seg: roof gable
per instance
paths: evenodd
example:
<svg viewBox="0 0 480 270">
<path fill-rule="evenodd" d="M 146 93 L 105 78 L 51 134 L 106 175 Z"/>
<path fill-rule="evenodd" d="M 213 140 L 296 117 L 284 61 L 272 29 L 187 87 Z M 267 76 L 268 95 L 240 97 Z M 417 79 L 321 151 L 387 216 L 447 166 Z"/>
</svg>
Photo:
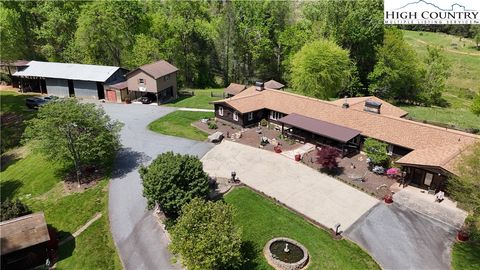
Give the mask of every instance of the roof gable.
<svg viewBox="0 0 480 270">
<path fill-rule="evenodd" d="M 156 62 L 144 65 L 126 74 L 127 78 L 131 77 L 133 73 L 136 73 L 137 71 L 141 71 L 145 73 L 151 77 L 155 79 L 157 79 L 164 76 L 175 72 L 179 70 L 177 68 L 171 64 L 164 60 L 161 60 Z"/>
</svg>

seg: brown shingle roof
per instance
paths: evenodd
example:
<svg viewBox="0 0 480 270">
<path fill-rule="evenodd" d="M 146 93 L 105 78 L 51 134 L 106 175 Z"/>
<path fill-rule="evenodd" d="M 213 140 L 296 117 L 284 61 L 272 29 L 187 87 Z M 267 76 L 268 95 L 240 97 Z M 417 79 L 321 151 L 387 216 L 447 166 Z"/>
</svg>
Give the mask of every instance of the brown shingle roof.
<svg viewBox="0 0 480 270">
<path fill-rule="evenodd" d="M 126 74 L 127 79 L 132 73 L 138 71 L 136 70 L 141 70 L 149 75 L 155 79 L 157 79 L 161 77 L 175 72 L 179 70 L 177 68 L 171 64 L 164 60 L 161 60 L 156 62 L 144 65 Z"/>
<path fill-rule="evenodd" d="M 226 93 L 234 96 L 238 94 L 247 88 L 247 86 L 245 85 L 233 83 L 230 83 L 228 87 L 224 89 L 225 94 Z"/>
<path fill-rule="evenodd" d="M 380 114 L 388 115 L 398 117 L 402 117 L 408 114 L 408 112 L 389 103 L 381 99 L 374 96 L 368 96 L 366 97 L 357 97 L 347 98 L 347 102 L 352 110 L 353 109 L 363 111 L 365 101 L 369 100 L 382 103 L 381 107 Z M 336 105 L 341 107 L 344 103 L 344 98 L 330 102 Z"/>
<path fill-rule="evenodd" d="M 397 117 L 384 114 L 376 114 L 354 109 L 344 109 L 339 106 L 329 102 L 281 91 L 273 90 L 255 91 L 255 87 L 250 87 L 237 96 L 219 101 L 214 103 L 225 103 L 239 111 L 241 113 L 245 113 L 265 108 L 277 111 L 286 114 L 296 113 L 353 129 L 360 130 L 362 135 L 414 150 L 421 149 L 435 148 L 449 145 L 454 148 L 461 149 L 466 145 L 473 143 L 476 140 L 480 139 L 480 136 L 454 130 L 447 129 L 412 121 Z M 425 164 L 431 164 L 429 155 L 424 154 L 420 155 Z M 439 151 L 439 155 L 448 158 L 447 152 Z"/>
<path fill-rule="evenodd" d="M 0 223 L 1 247 L 1 255 L 6 254 L 44 242 L 49 241 L 50 239 L 43 212 L 36 213 L 9 220 Z"/>
<path fill-rule="evenodd" d="M 274 89 L 279 90 L 286 86 L 274 80 L 270 80 L 264 83 L 264 87 L 270 89 Z"/>
</svg>

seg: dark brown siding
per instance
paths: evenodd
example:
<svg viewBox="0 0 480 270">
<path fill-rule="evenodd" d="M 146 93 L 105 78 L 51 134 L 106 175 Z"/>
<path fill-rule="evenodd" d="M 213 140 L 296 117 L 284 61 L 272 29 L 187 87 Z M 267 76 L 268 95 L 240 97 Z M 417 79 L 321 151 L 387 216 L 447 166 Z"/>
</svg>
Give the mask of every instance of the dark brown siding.
<svg viewBox="0 0 480 270">
<path fill-rule="evenodd" d="M 233 120 L 233 114 L 235 110 L 225 104 L 215 104 L 215 114 L 216 118 L 224 120 L 232 123 L 233 124 L 238 125 L 243 127 L 244 126 L 243 119 L 243 115 L 239 113 L 238 114 L 238 121 Z M 223 116 L 219 115 L 218 110 L 219 107 L 223 107 Z"/>
<path fill-rule="evenodd" d="M 245 126 L 248 126 L 256 124 L 262 120 L 262 119 L 267 118 L 268 121 L 268 115 L 266 114 L 266 110 L 259 110 L 252 112 L 253 116 L 252 120 L 248 120 L 248 117 L 249 113 L 247 113 L 243 114 L 243 122 Z"/>
</svg>

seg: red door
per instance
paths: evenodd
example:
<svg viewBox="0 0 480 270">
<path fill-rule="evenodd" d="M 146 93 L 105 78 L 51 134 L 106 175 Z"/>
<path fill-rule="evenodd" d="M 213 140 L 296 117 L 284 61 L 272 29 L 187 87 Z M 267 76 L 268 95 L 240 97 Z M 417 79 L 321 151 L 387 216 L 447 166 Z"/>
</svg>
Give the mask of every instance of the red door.
<svg viewBox="0 0 480 270">
<path fill-rule="evenodd" d="M 116 93 L 116 91 L 112 90 L 107 90 L 107 100 L 113 102 L 117 102 Z"/>
</svg>

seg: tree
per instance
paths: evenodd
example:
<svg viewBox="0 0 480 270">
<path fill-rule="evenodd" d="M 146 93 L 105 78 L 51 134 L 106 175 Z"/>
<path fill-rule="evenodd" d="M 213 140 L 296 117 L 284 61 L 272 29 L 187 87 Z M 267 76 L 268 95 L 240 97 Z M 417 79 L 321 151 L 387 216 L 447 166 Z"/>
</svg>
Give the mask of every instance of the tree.
<svg viewBox="0 0 480 270">
<path fill-rule="evenodd" d="M 133 69 L 134 68 L 165 58 L 164 54 L 161 51 L 161 46 L 159 40 L 145 34 L 140 34 L 135 37 L 135 43 L 127 61 L 127 66 Z"/>
<path fill-rule="evenodd" d="M 341 48 L 333 42 L 328 40 L 318 40 L 306 44 L 302 48 L 293 58 L 291 72 L 291 82 L 294 89 L 306 95 L 318 98 L 325 99 L 336 97 L 339 92 L 345 91 L 352 79 L 352 75 L 354 67 L 348 55 L 348 51 Z"/>
<path fill-rule="evenodd" d="M 421 77 L 421 73 L 418 64 L 418 59 L 413 49 L 404 41 L 402 31 L 392 28 L 386 28 L 383 46 L 377 46 L 377 56 L 378 60 L 372 73 L 370 73 L 369 78 L 372 82 L 370 86 L 370 92 L 382 97 L 404 101 L 415 101 L 419 99 L 420 88 L 419 83 Z"/>
<path fill-rule="evenodd" d="M 421 101 L 427 106 L 434 105 L 441 106 L 445 105 L 445 101 L 442 97 L 442 93 L 444 92 L 445 88 L 445 82 L 449 75 L 449 66 L 445 58 L 441 53 L 441 50 L 438 48 L 428 46 L 427 49 L 428 54 L 425 60 L 425 68 L 423 71 L 423 78 L 421 81 L 422 91 L 420 95 L 421 97 Z"/>
<path fill-rule="evenodd" d="M 322 165 L 322 168 L 326 169 L 330 171 L 334 170 L 334 169 L 338 168 L 338 163 L 337 158 L 339 158 L 340 154 L 338 150 L 332 147 L 324 146 L 326 147 L 322 147 L 322 149 L 317 152 L 317 157 L 316 161 L 317 163 Z"/>
<path fill-rule="evenodd" d="M 1 202 L 0 221 L 3 221 L 15 218 L 26 215 L 31 213 L 27 205 L 23 204 L 19 199 L 14 200 L 6 199 L 5 201 Z"/>
<path fill-rule="evenodd" d="M 182 263 L 185 267 L 191 270 L 216 269 L 235 269 L 239 267 L 242 262 L 241 245 L 241 231 L 235 224 L 233 218 L 234 213 L 232 207 L 222 202 L 206 202 L 198 198 L 196 198 L 182 207 L 181 215 L 172 230 L 170 231 L 172 240 L 170 248 L 174 254 L 180 255 Z"/>
<path fill-rule="evenodd" d="M 472 36 L 477 48 L 477 50 L 480 50 L 480 25 L 471 25 L 470 30 Z"/>
<path fill-rule="evenodd" d="M 120 122 L 110 120 L 103 109 L 92 104 L 79 103 L 76 99 L 70 98 L 51 102 L 40 108 L 36 118 L 28 121 L 24 136 L 26 140 L 32 141 L 35 148 L 54 160 L 66 162 L 70 162 L 74 165 L 77 176 L 77 180 L 79 184 L 82 176 L 82 167 L 85 165 L 106 165 L 110 163 L 120 146 L 119 133 L 121 126 Z"/>
<path fill-rule="evenodd" d="M 471 109 L 472 112 L 478 116 L 480 116 L 480 94 L 477 94 L 473 100 L 472 104 L 470 109 Z"/>
<path fill-rule="evenodd" d="M 381 164 L 385 164 L 388 161 L 389 157 L 387 151 L 387 144 L 385 143 L 372 138 L 368 138 L 364 140 L 363 150 L 371 161 L 372 163 L 377 165 Z"/>
<path fill-rule="evenodd" d="M 157 158 L 147 167 L 140 167 L 140 174 L 144 188 L 143 194 L 147 199 L 149 209 L 153 208 L 157 203 L 168 217 L 177 217 L 183 205 L 187 203 L 196 197 L 203 198 L 207 198 L 209 191 L 209 183 L 208 176 L 203 170 L 203 166 L 198 157 L 191 155 L 174 154 L 173 152 L 167 152 L 157 156 Z"/>
<path fill-rule="evenodd" d="M 21 27 L 20 20 L 20 15 L 16 10 L 3 7 L 3 2 L 0 6 L 0 35 L 1 39 L 0 54 L 2 62 L 12 62 L 21 59 L 23 56 L 23 44 L 24 32 Z"/>
</svg>

